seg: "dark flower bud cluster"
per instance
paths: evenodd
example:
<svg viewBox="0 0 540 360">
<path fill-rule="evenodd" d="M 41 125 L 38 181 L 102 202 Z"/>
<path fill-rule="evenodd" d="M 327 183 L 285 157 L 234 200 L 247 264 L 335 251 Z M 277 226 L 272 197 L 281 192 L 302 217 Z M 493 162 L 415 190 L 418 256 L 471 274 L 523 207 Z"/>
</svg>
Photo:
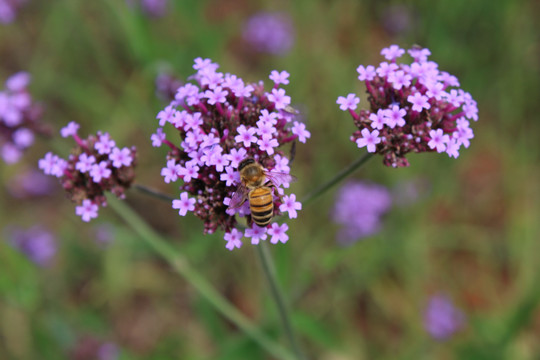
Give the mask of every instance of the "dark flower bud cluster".
<svg viewBox="0 0 540 360">
<path fill-rule="evenodd" d="M 5 89 L 0 92 L 0 154 L 6 163 L 16 163 L 22 155 L 24 150 L 31 146 L 34 142 L 35 134 L 47 134 L 48 132 L 40 122 L 42 111 L 42 107 L 34 102 L 27 88 L 30 81 L 30 75 L 25 72 L 19 72 L 8 78 L 5 84 Z"/>
<path fill-rule="evenodd" d="M 290 106 L 291 99 L 279 85 L 289 83 L 287 72 L 272 71 L 270 78 L 275 84 L 269 92 L 265 91 L 263 82 L 248 84 L 234 74 L 217 72 L 219 66 L 208 59 L 197 58 L 193 67 L 198 72 L 191 77 L 197 84 L 188 83 L 178 88 L 175 99 L 163 110 L 158 113 L 159 126 L 156 133 L 151 136 L 153 146 L 167 145 L 170 149 L 167 156 L 167 163 L 161 174 L 167 184 L 182 179 L 180 198 L 173 201 L 173 206 L 183 217 L 189 210 L 204 221 L 206 233 L 212 233 L 218 229 L 224 230 L 228 249 L 242 246 L 241 239 L 244 235 L 251 238 L 252 244 L 267 238 L 267 232 L 272 236 L 271 242 L 287 242 L 286 223 L 281 226 L 274 224 L 267 228 L 260 228 L 255 225 L 243 232 L 236 229 L 237 221 L 234 215 L 249 216 L 250 212 L 248 201 L 236 209 L 227 207 L 240 183 L 238 164 L 249 156 L 262 165 L 266 170 L 289 174 L 289 160 L 281 146 L 296 140 L 304 143 L 310 136 L 303 123 L 295 120 L 295 112 Z M 284 190 L 279 187 L 275 189 L 274 214 L 287 212 L 292 219 L 301 207 L 294 194 L 280 196 Z M 171 140 L 167 140 L 163 127 L 168 123 L 179 133 Z M 288 187 L 287 183 L 281 185 Z"/>
<path fill-rule="evenodd" d="M 61 130 L 61 136 L 66 137 L 72 136 L 78 145 L 72 151 L 67 160 L 61 158 L 49 152 L 39 162 L 39 167 L 45 174 L 58 177 L 64 189 L 72 201 L 78 204 L 75 212 L 86 222 L 98 216 L 98 208 L 107 204 L 105 194 L 108 190 L 120 198 L 125 198 L 125 190 L 129 188 L 133 181 L 135 176 L 134 168 L 136 164 L 136 147 L 119 149 L 108 133 L 98 132 L 95 136 L 91 135 L 86 139 L 81 139 L 77 134 L 79 126 L 76 122 L 71 122 Z"/>
<path fill-rule="evenodd" d="M 460 83 L 456 77 L 438 69 L 438 64 L 428 60 L 430 50 L 413 47 L 407 51 L 414 61 L 410 65 L 396 62 L 406 52 L 395 44 L 380 51 L 387 61 L 381 62 L 377 68 L 370 65 L 366 67 L 360 65 L 357 69 L 358 79 L 365 82 L 370 106 L 370 110 L 355 111 L 360 100 L 355 94 L 350 94 L 346 97 L 340 96 L 337 101 L 341 110 L 349 111 L 358 129 L 350 138 L 359 148 L 366 147 L 368 152 L 382 154 L 385 166 L 402 167 L 410 165 L 404 155 L 410 152 L 426 152 L 430 151 L 445 152 L 451 157 L 458 158 L 461 146 L 468 148 L 474 135 L 470 125 L 470 120 L 478 121 L 478 111 L 476 102 L 470 94 L 458 88 Z"/>
</svg>

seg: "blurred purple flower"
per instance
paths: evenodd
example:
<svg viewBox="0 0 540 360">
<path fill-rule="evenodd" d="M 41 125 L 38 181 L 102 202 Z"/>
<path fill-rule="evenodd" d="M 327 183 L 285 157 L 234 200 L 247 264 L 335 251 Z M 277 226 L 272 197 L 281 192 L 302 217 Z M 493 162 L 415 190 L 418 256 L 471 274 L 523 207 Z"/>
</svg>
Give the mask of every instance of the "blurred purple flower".
<svg viewBox="0 0 540 360">
<path fill-rule="evenodd" d="M 48 133 L 40 123 L 41 113 L 41 107 L 35 103 L 27 89 L 27 87 L 30 82 L 30 75 L 25 72 L 19 72 L 9 77 L 5 83 L 5 89 L 0 91 L 0 155 L 6 163 L 14 163 L 18 161 L 25 150 L 33 144 L 35 135 Z M 2 1 L 4 0 L 0 0 L 0 8 Z"/>
<path fill-rule="evenodd" d="M 393 4 L 386 7 L 383 12 L 381 20 L 383 28 L 391 35 L 406 34 L 411 31 L 414 25 L 415 19 L 414 14 L 411 10 L 409 6 L 404 5 L 400 4 Z"/>
<path fill-rule="evenodd" d="M 390 209 L 392 202 L 390 193 L 387 188 L 381 185 L 361 182 L 348 182 L 338 191 L 332 215 L 332 219 L 342 227 L 337 236 L 337 241 L 342 245 L 349 245 L 360 239 L 377 233 L 381 227 L 381 217 Z"/>
<path fill-rule="evenodd" d="M 48 195 L 54 191 L 55 187 L 55 181 L 50 177 L 45 175 L 40 171 L 36 169 L 27 169 L 18 174 L 8 181 L 7 188 L 11 195 L 16 198 L 28 198 Z"/>
<path fill-rule="evenodd" d="M 108 342 L 101 345 L 98 350 L 97 359 L 100 360 L 114 360 L 118 359 L 119 355 L 119 352 L 118 347 L 115 343 L 109 342 Z"/>
<path fill-rule="evenodd" d="M 0 24 L 6 24 L 10 23 L 14 21 L 18 10 L 27 0 L 0 0 Z"/>
<path fill-rule="evenodd" d="M 435 295 L 430 298 L 424 314 L 424 325 L 427 332 L 436 340 L 445 340 L 451 337 L 456 332 L 464 326 L 465 317 L 462 311 L 456 308 L 450 299 L 444 295 Z"/>
<path fill-rule="evenodd" d="M 26 230 L 19 228 L 15 228 L 8 231 L 9 243 L 16 249 L 24 254 L 33 262 L 40 266 L 49 266 L 51 263 L 53 258 L 57 251 L 57 245 L 54 237 L 51 233 L 40 226 L 35 226 Z"/>
<path fill-rule="evenodd" d="M 294 29 L 292 19 L 288 14 L 280 12 L 260 12 L 251 16 L 244 25 L 243 30 L 243 39 L 252 46 L 256 51 L 276 55 L 285 55 L 292 48 L 294 41 Z"/>
<path fill-rule="evenodd" d="M 105 247 L 109 245 L 114 239 L 114 227 L 110 224 L 99 224 L 101 225 L 97 225 L 94 229 L 95 233 L 95 240 L 98 245 L 102 247 Z"/>
<path fill-rule="evenodd" d="M 168 5 L 168 0 L 126 0 L 127 5 L 131 7 L 139 6 L 143 13 L 150 17 L 155 18 L 163 17 L 166 13 Z"/>
<path fill-rule="evenodd" d="M 174 76 L 166 72 L 162 72 L 157 75 L 155 81 L 156 92 L 156 96 L 162 100 L 169 102 L 175 99 L 175 96 L 178 88 L 184 84 Z"/>
</svg>

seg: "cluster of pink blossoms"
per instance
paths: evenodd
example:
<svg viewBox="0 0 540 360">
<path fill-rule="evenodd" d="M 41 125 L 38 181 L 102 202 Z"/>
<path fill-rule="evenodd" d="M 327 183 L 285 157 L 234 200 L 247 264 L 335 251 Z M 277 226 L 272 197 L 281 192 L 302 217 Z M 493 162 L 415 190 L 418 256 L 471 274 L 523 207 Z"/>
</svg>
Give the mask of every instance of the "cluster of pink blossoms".
<svg viewBox="0 0 540 360">
<path fill-rule="evenodd" d="M 226 247 L 230 250 L 242 246 L 242 236 L 249 237 L 254 245 L 270 236 L 270 242 L 287 242 L 287 224 L 280 225 L 273 223 L 264 229 L 254 225 L 243 232 L 237 226 L 236 215 L 250 217 L 248 200 L 238 209 L 229 209 L 228 205 L 240 182 L 238 164 L 247 157 L 252 157 L 268 170 L 289 174 L 288 158 L 280 147 L 296 140 L 304 143 L 310 135 L 303 123 L 295 120 L 295 112 L 290 106 L 291 99 L 280 86 L 289 83 L 287 72 L 271 71 L 270 79 L 275 83 L 269 92 L 265 91 L 263 82 L 248 84 L 235 75 L 216 71 L 220 66 L 209 59 L 197 58 L 193 67 L 197 72 L 191 77 L 197 84 L 187 83 L 178 89 L 174 100 L 163 110 L 158 113 L 159 126 L 156 133 L 151 136 L 153 146 L 167 145 L 170 149 L 167 156 L 167 163 L 161 173 L 166 184 L 182 179 L 180 198 L 173 201 L 172 205 L 183 217 L 189 210 L 204 221 L 206 233 L 212 233 L 219 228 L 225 231 Z M 294 194 L 284 195 L 283 189 L 279 188 L 275 190 L 274 215 L 287 212 L 290 218 L 295 218 L 301 207 Z M 180 140 L 167 140 L 163 128 L 168 122 L 179 132 Z"/>
<path fill-rule="evenodd" d="M 478 121 L 477 104 L 470 94 L 458 88 L 459 83 L 456 77 L 438 69 L 438 64 L 428 60 L 430 50 L 413 47 L 407 51 L 414 61 L 409 65 L 395 62 L 405 54 L 405 50 L 393 45 L 380 51 L 387 61 L 381 62 L 377 68 L 371 65 L 365 67 L 361 65 L 357 68 L 358 79 L 365 82 L 371 111 L 365 110 L 355 111 L 360 100 L 355 94 L 348 94 L 347 97 L 340 96 L 337 101 L 342 111 L 349 111 L 358 129 L 350 138 L 359 148 L 366 147 L 368 152 L 384 155 L 384 164 L 393 167 L 402 167 L 410 165 L 404 155 L 410 152 L 425 152 L 430 151 L 445 152 L 451 157 L 457 158 L 461 147 L 469 148 L 470 140 L 474 137 L 469 120 Z"/>
<path fill-rule="evenodd" d="M 39 121 L 42 114 L 42 108 L 38 104 L 34 103 L 27 87 L 30 82 L 30 75 L 25 72 L 19 72 L 8 78 L 5 84 L 5 89 L 0 92 L 0 154 L 6 163 L 14 163 L 18 161 L 22 155 L 24 150 L 33 144 L 36 132 L 38 134 L 46 134 L 48 132 Z"/>
<path fill-rule="evenodd" d="M 71 200 L 78 204 L 76 208 L 76 214 L 81 217 L 83 221 L 87 222 L 98 216 L 98 205 L 106 206 L 105 191 L 109 191 L 121 198 L 125 198 L 125 190 L 130 187 L 135 177 L 134 168 L 136 164 L 136 148 L 118 148 L 108 133 L 98 132 L 96 136 L 90 136 L 86 139 L 81 139 L 77 134 L 79 126 L 76 122 L 70 122 L 67 126 L 61 129 L 62 138 L 72 136 L 78 145 L 69 156 L 67 160 L 61 158 L 49 152 L 39 162 L 39 167 L 45 174 L 55 176 L 60 179 L 61 184 L 68 194 Z"/>
</svg>

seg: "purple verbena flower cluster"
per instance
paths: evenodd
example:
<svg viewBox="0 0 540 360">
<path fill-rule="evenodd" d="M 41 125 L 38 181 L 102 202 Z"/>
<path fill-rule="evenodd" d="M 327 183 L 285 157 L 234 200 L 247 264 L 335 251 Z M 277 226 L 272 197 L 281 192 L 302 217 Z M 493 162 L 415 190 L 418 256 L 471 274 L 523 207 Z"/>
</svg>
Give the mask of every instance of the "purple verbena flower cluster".
<svg viewBox="0 0 540 360">
<path fill-rule="evenodd" d="M 392 204 L 392 200 L 390 192 L 387 188 L 381 185 L 362 182 L 348 182 L 340 188 L 337 194 L 335 203 L 332 214 L 332 219 L 342 226 L 338 233 L 337 240 L 340 245 L 349 245 L 362 238 L 370 236 L 376 233 L 380 230 L 382 217 L 390 208 Z"/>
<path fill-rule="evenodd" d="M 361 64 L 357 69 L 358 79 L 365 82 L 370 106 L 370 110 L 355 111 L 360 100 L 355 94 L 350 94 L 346 97 L 340 96 L 337 101 L 342 111 L 349 111 L 358 129 L 350 138 L 359 148 L 366 147 L 368 152 L 384 155 L 384 164 L 393 167 L 402 167 L 410 165 L 404 155 L 410 152 L 425 152 L 430 151 L 445 152 L 451 157 L 458 158 L 461 146 L 468 148 L 474 135 L 470 125 L 470 120 L 478 121 L 478 111 L 476 102 L 470 94 L 458 88 L 460 83 L 456 77 L 438 69 L 438 64 L 428 60 L 430 50 L 413 47 L 407 51 L 414 61 L 410 65 L 396 62 L 406 52 L 395 44 L 380 51 L 387 61 L 381 62 L 377 68 L 371 65 L 365 67 Z"/>
<path fill-rule="evenodd" d="M 39 167 L 45 174 L 58 177 L 64 189 L 72 200 L 77 203 L 76 212 L 85 222 L 97 217 L 99 206 L 107 206 L 105 191 L 109 191 L 120 198 L 124 198 L 126 189 L 130 187 L 135 177 L 134 168 L 136 164 L 136 148 L 119 148 L 108 133 L 98 132 L 96 136 L 91 135 L 86 139 L 81 139 L 77 133 L 80 124 L 71 121 L 67 126 L 61 129 L 61 136 L 66 137 L 72 136 L 77 145 L 66 161 L 50 152 L 38 162 Z"/>
<path fill-rule="evenodd" d="M 176 182 L 180 178 L 183 182 L 179 199 L 173 201 L 173 208 L 178 210 L 181 217 L 191 212 L 204 221 L 205 233 L 212 233 L 218 228 L 225 231 L 226 247 L 231 250 L 242 245 L 241 238 L 246 235 L 255 244 L 271 235 L 271 243 L 286 242 L 287 225 L 272 224 L 267 228 L 260 228 L 255 225 L 243 232 L 236 228 L 237 222 L 235 214 L 249 217 L 250 213 L 248 201 L 237 209 L 229 209 L 228 205 L 240 182 L 238 164 L 247 157 L 251 157 L 261 164 L 265 169 L 288 174 L 290 170 L 288 158 L 280 147 L 296 140 L 304 143 L 310 136 L 303 123 L 296 121 L 294 112 L 290 105 L 291 99 L 280 86 L 289 83 L 287 72 L 272 71 L 270 78 L 275 84 L 269 92 L 265 91 L 263 82 L 248 84 L 234 74 L 217 72 L 219 65 L 208 59 L 197 58 L 193 67 L 198 72 L 191 77 L 197 84 L 188 83 L 178 88 L 175 99 L 163 110 L 158 113 L 159 126 L 156 133 L 151 136 L 153 146 L 167 145 L 170 149 L 167 156 L 167 163 L 161 173 L 166 183 Z M 290 218 L 295 218 L 301 206 L 294 194 L 282 196 L 283 190 L 279 188 L 274 200 L 274 215 L 287 212 Z M 167 140 L 163 128 L 168 122 L 179 132 L 180 142 Z"/>
<path fill-rule="evenodd" d="M 45 267 L 50 265 L 57 251 L 57 246 L 56 241 L 52 233 L 40 226 L 37 225 L 28 229 L 15 228 L 8 230 L 8 241 L 13 247 L 25 255 L 33 262 L 39 266 Z"/>
<path fill-rule="evenodd" d="M 25 4 L 27 0 L 0 0 L 0 24 L 7 24 L 12 22 L 15 20 L 18 10 Z"/>
<path fill-rule="evenodd" d="M 35 134 L 47 134 L 46 130 L 39 121 L 42 114 L 42 110 L 41 106 L 34 102 L 27 88 L 30 81 L 30 75 L 25 72 L 19 72 L 8 78 L 5 84 L 5 89 L 0 92 L 0 153 L 3 159 L 7 163 L 14 163 L 18 161 L 22 155 L 23 151 L 34 143 Z"/>
<path fill-rule="evenodd" d="M 285 55 L 292 48 L 294 41 L 294 29 L 292 20 L 288 14 L 280 12 L 261 12 L 250 16 L 244 25 L 243 32 L 243 39 L 257 51 L 274 55 Z"/>
<path fill-rule="evenodd" d="M 424 314 L 424 325 L 427 332 L 436 340 L 446 340 L 463 327 L 465 322 L 465 317 L 462 311 L 456 308 L 450 299 L 444 295 L 435 295 L 430 298 Z"/>
</svg>

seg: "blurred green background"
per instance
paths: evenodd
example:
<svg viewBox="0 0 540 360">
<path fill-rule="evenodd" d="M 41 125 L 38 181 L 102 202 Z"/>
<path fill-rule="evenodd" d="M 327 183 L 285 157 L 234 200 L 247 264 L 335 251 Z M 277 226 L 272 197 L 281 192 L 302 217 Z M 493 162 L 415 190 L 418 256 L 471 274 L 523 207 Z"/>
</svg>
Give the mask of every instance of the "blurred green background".
<svg viewBox="0 0 540 360">
<path fill-rule="evenodd" d="M 392 1 L 171 1 L 164 17 L 152 18 L 121 0 L 93 0 L 45 1 L 29 0 L 12 24 L 0 25 L 0 81 L 20 70 L 30 71 L 33 79 L 30 87 L 33 97 L 45 105 L 44 120 L 57 131 L 71 120 L 81 123 L 81 135 L 107 130 L 121 146 L 136 144 L 139 152 L 138 182 L 177 196 L 177 188 L 164 184 L 159 170 L 165 165 L 165 149 L 151 148 L 149 137 L 157 127 L 156 114 L 166 104 L 155 95 L 155 76 L 164 71 L 183 80 L 193 73 L 192 62 L 195 57 L 208 57 L 221 65 L 221 71 L 233 73 L 247 81 L 267 80 L 271 69 L 287 70 L 291 75 L 287 91 L 294 105 L 303 110 L 311 139 L 299 145 L 291 171 L 300 179 L 291 189 L 301 197 L 362 154 L 349 139 L 354 127 L 351 120 L 335 103 L 337 96 L 365 90 L 356 77 L 356 66 L 382 62 L 381 49 L 395 43 L 406 48 L 416 44 L 429 48 L 440 68 L 458 77 L 462 87 L 478 102 L 480 120 L 472 125 L 476 136 L 456 161 L 443 154 L 409 155 L 410 168 L 384 168 L 381 157 L 374 158 L 351 177 L 377 182 L 394 189 L 410 181 L 421 183 L 419 200 L 409 205 L 393 208 L 386 217 L 382 231 L 347 248 L 335 244 L 336 226 L 329 221 L 335 189 L 305 207 L 296 221 L 290 221 L 289 243 L 272 247 L 280 282 L 290 300 L 294 327 L 310 359 L 538 359 L 540 355 L 540 261 L 539 125 L 540 67 L 540 3 L 533 1 L 498 0 Z M 0 242 L 0 359 L 91 359 L 80 349 L 108 342 L 117 344 L 120 359 L 267 359 L 273 358 L 223 317 L 153 251 L 110 209 L 100 209 L 100 217 L 89 224 L 82 223 L 58 186 L 52 196 L 24 199 L 11 197 L 8 187 L 18 173 L 34 166 L 47 150 L 66 156 L 73 142 L 59 138 L 39 140 L 17 165 L 0 164 L 0 235 L 7 226 L 29 227 L 39 222 L 55 234 L 59 247 L 52 266 L 40 269 L 4 241 Z M 220 234 L 202 236 L 202 223 L 195 217 L 180 218 L 170 205 L 131 190 L 126 201 L 196 267 L 217 289 L 267 333 L 288 346 L 252 245 L 229 253 Z M 289 12 L 295 27 L 295 46 L 284 56 L 252 55 L 241 44 L 242 23 L 252 14 L 262 10 Z M 430 294 L 445 292 L 466 315 L 468 324 L 450 340 L 434 341 L 423 328 L 423 312 Z M 115 240 L 105 246 L 94 241 L 100 226 L 107 226 Z M 396 7 L 409 18 L 405 26 L 397 26 L 389 14 Z"/>
</svg>

